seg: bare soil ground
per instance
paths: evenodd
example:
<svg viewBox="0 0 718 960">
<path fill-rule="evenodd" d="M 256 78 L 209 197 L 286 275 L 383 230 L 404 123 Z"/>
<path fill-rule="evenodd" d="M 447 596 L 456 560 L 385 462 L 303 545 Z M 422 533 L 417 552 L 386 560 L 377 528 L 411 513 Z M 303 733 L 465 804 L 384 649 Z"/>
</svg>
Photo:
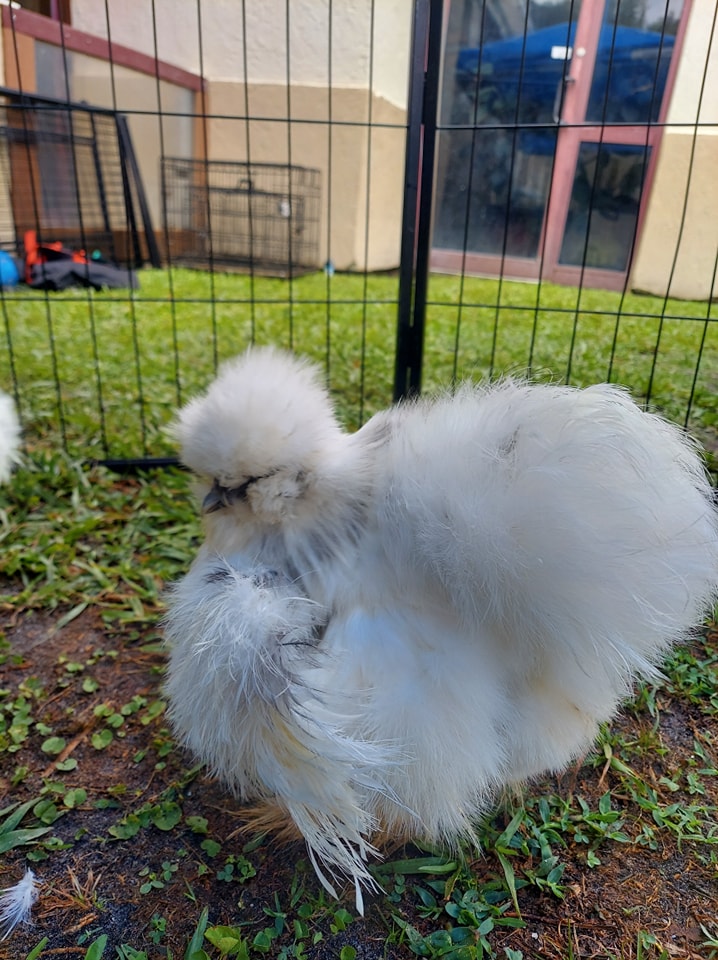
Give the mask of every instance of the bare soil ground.
<svg viewBox="0 0 718 960">
<path fill-rule="evenodd" d="M 221 785 L 206 777 L 170 739 L 161 708 L 162 653 L 156 632 L 112 636 L 92 606 L 59 629 L 62 611 L 14 613 L 7 609 L 0 620 L 11 651 L 0 671 L 6 716 L 22 713 L 18 698 L 28 703 L 33 724 L 14 750 L 0 754 L 0 809 L 42 796 L 53 804 L 40 820 L 51 828 L 36 845 L 18 844 L 0 859 L 0 887 L 17 881 L 29 861 L 41 884 L 31 926 L 19 927 L 0 947 L 1 960 L 21 960 L 46 936 L 40 957 L 82 957 L 98 935 L 107 934 L 106 957 L 182 958 L 205 906 L 210 925 L 240 926 L 250 940 L 273 923 L 278 934 L 265 948 L 256 939 L 250 956 L 393 958 L 413 955 L 467 957 L 482 953 L 441 951 L 439 931 L 450 926 L 449 916 L 432 916 L 420 891 L 425 876 L 384 875 L 389 896 L 368 900 L 365 918 L 355 918 L 351 889 L 342 904 L 354 919 L 337 922 L 338 905 L 322 893 L 299 842 L 281 846 L 267 838 L 258 843 L 242 833 L 242 811 Z M 606 840 L 595 850 L 599 862 L 589 866 L 586 844 L 573 840 L 557 851 L 565 865 L 559 893 L 534 882 L 517 890 L 523 928 L 496 926 L 487 938 L 498 957 L 552 958 L 711 957 L 706 932 L 718 933 L 718 889 L 715 847 L 690 839 L 692 827 L 661 829 L 652 812 L 625 793 L 609 753 L 606 763 L 587 763 L 556 780 L 530 787 L 530 795 L 580 796 L 595 811 L 608 789 L 626 827 L 627 841 Z M 687 809 L 696 799 L 706 811 L 718 805 L 717 771 L 692 782 L 676 780 L 676 771 L 713 769 L 717 762 L 695 757 L 695 743 L 718 744 L 718 721 L 695 701 L 659 690 L 653 712 L 644 706 L 621 715 L 611 736 L 627 746 L 625 763 L 642 763 L 635 771 L 666 805 L 673 798 Z M 470 864 L 478 885 L 506 878 L 496 855 L 489 851 Z M 703 659 L 718 648 L 715 632 L 696 642 Z M 421 937 L 410 940 L 394 918 L 405 919 Z M 391 852 L 390 860 L 423 855 L 410 850 Z M 512 813 L 498 813 L 495 822 L 499 831 Z M 519 855 L 513 865 L 517 878 L 525 867 Z M 309 927 L 307 936 L 296 925 L 297 917 Z M 630 744 L 647 746 L 632 757 Z M 205 943 L 208 957 L 222 954 Z"/>
</svg>

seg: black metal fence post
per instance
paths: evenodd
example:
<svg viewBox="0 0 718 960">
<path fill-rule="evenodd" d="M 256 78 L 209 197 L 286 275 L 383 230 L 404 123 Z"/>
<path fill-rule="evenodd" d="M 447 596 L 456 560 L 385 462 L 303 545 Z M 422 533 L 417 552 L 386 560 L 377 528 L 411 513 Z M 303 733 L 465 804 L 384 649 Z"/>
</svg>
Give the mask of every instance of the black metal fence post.
<svg viewBox="0 0 718 960">
<path fill-rule="evenodd" d="M 398 400 L 420 392 L 427 290 L 428 285 L 438 104 L 440 79 L 443 0 L 416 0 L 413 23 L 404 188 L 404 200 L 399 278 L 399 293 L 394 388 L 394 399 Z"/>
<path fill-rule="evenodd" d="M 120 153 L 122 160 L 121 166 L 125 188 L 129 191 L 127 199 L 127 209 L 134 216 L 134 206 L 132 202 L 132 185 L 136 197 L 144 230 L 149 261 L 152 266 L 158 269 L 162 266 L 162 262 L 154 231 L 152 225 L 149 207 L 130 134 L 126 116 L 116 112 L 115 117 Z M 141 250 L 136 249 L 137 266 L 142 265 L 143 259 Z M 139 244 L 139 236 L 136 228 L 133 232 L 135 244 Z"/>
</svg>

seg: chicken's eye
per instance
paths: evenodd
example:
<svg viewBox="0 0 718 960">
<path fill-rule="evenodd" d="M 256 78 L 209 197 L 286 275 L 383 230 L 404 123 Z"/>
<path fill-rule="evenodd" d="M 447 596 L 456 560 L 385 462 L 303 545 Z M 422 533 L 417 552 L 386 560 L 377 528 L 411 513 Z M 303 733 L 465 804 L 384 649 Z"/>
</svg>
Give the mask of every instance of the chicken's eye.
<svg viewBox="0 0 718 960">
<path fill-rule="evenodd" d="M 211 489 L 204 498 L 202 508 L 204 513 L 211 513 L 230 506 L 235 502 L 246 499 L 248 488 L 258 481 L 267 478 L 271 473 L 260 476 L 250 477 L 237 486 L 231 487 L 221 484 L 219 480 L 215 478 Z"/>
</svg>

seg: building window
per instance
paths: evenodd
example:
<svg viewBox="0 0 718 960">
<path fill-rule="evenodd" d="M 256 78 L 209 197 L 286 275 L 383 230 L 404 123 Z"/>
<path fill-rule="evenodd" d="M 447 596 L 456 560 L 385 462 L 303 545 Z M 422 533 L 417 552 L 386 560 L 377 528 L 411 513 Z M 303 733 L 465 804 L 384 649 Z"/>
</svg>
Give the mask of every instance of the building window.
<svg viewBox="0 0 718 960">
<path fill-rule="evenodd" d="M 71 23 L 70 8 L 70 0 L 19 0 L 19 6 L 27 10 L 67 24 Z"/>
</svg>

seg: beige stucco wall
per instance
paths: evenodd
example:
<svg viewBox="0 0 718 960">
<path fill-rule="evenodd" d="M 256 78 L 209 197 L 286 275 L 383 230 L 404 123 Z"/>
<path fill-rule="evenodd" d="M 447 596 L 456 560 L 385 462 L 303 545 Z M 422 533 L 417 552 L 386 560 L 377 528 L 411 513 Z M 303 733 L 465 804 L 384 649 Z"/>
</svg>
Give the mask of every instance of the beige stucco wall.
<svg viewBox="0 0 718 960">
<path fill-rule="evenodd" d="M 112 76 L 107 62 L 72 52 L 69 56 L 71 83 L 71 98 L 77 101 L 85 100 L 98 106 L 115 107 L 127 114 L 130 132 L 155 230 L 162 230 L 160 159 L 163 147 L 166 155 L 192 158 L 194 149 L 192 114 L 195 94 L 189 90 L 117 65 L 113 67 Z"/>
<path fill-rule="evenodd" d="M 669 124 L 687 123 L 705 125 L 718 123 L 718 38 L 715 34 L 716 0 L 693 0 L 686 33 L 683 50 L 669 107 L 667 118 Z"/>
<path fill-rule="evenodd" d="M 214 80 L 242 81 L 246 77 L 251 84 L 285 85 L 289 76 L 290 85 L 359 88 L 368 87 L 372 54 L 372 86 L 377 95 L 400 107 L 406 103 L 412 0 L 342 0 L 341 4 L 324 0 L 266 0 L 242 3 L 237 0 L 213 0 L 198 7 L 196 0 L 114 0 L 109 3 L 109 25 L 104 3 L 93 0 L 72 0 L 73 25 L 90 33 L 112 40 Z M 242 23 L 242 6 L 246 8 L 247 24 Z M 247 55 L 246 68 L 243 55 L 245 35 Z"/>
<path fill-rule="evenodd" d="M 296 164 L 321 170 L 322 207 L 319 264 L 331 259 L 337 269 L 390 269 L 399 262 L 406 107 L 413 0 L 348 0 L 330 5 L 329 0 L 291 0 L 288 21 L 286 0 L 246 3 L 247 23 L 242 23 L 242 5 L 235 0 L 215 0 L 198 8 L 195 0 L 154 0 L 154 31 L 152 0 L 127 0 L 109 3 L 109 24 L 104 5 L 92 0 L 73 0 L 73 22 L 78 28 L 192 71 L 206 78 L 205 95 L 197 103 L 207 114 L 206 129 L 197 128 L 196 152 L 204 148 L 205 133 L 208 159 Z M 138 108 L 130 80 L 122 79 L 121 109 Z M 152 172 L 146 159 L 141 163 L 150 194 L 154 196 L 158 159 Z M 137 117 L 132 122 L 135 140 L 143 141 L 140 128 L 153 122 Z M 245 121 L 245 76 L 249 81 L 248 115 L 262 119 Z M 150 95 L 143 109 L 157 110 L 156 98 Z M 166 143 L 165 154 L 187 156 L 187 152 L 174 152 Z M 291 116 L 291 148 L 288 143 L 287 116 Z M 88 76 L 88 99 L 94 80 Z"/>
<path fill-rule="evenodd" d="M 210 159 L 294 164 L 321 170 L 322 210 L 320 221 L 320 264 L 331 259 L 337 269 L 386 269 L 396 266 L 399 258 L 404 144 L 404 111 L 374 95 L 370 103 L 367 90 L 334 89 L 331 99 L 331 128 L 327 122 L 329 114 L 328 92 L 322 88 L 293 86 L 290 93 L 291 124 L 287 125 L 287 88 L 273 85 L 252 85 L 249 90 L 249 115 L 266 119 L 248 121 L 232 118 L 244 109 L 245 86 L 233 82 L 213 81 L 207 87 L 212 116 L 208 122 L 208 154 Z M 372 127 L 367 126 L 370 108 Z M 367 189 L 369 200 L 367 221 Z"/>
<path fill-rule="evenodd" d="M 669 125 L 664 132 L 634 267 L 631 274 L 631 286 L 641 291 L 690 299 L 705 299 L 718 296 L 714 275 L 718 254 L 718 38 L 711 39 L 715 8 L 715 0 L 694 0 L 667 117 Z"/>
<path fill-rule="evenodd" d="M 662 296 L 667 295 L 687 299 L 706 299 L 718 296 L 715 271 L 718 254 L 718 136 L 704 133 L 695 137 L 689 133 L 665 132 L 635 266 L 631 275 L 631 285 L 634 289 Z"/>
</svg>

